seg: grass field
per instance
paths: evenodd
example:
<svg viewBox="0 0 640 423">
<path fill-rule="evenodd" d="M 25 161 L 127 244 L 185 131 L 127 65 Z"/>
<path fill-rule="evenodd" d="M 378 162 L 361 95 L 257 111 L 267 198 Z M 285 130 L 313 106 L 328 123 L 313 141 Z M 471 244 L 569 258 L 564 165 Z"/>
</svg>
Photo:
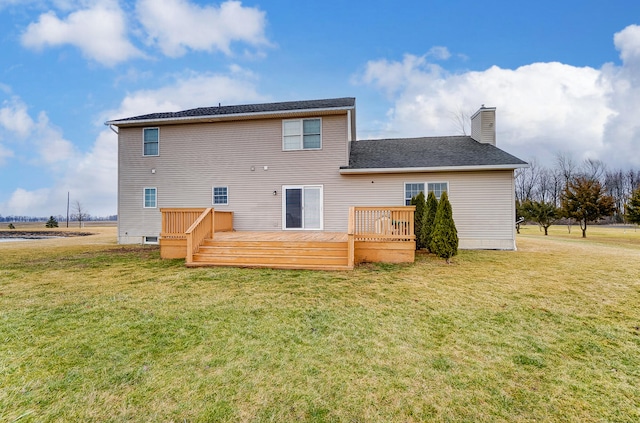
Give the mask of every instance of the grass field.
<svg viewBox="0 0 640 423">
<path fill-rule="evenodd" d="M 86 421 L 195 422 L 221 421 L 400 422 L 425 421 L 462 422 L 640 422 L 640 230 L 589 227 L 586 239 L 581 239 L 579 230 L 553 226 L 547 238 L 535 227 L 526 225 L 518 239 L 518 252 L 461 251 L 450 266 L 430 255 L 419 254 L 414 265 L 365 265 L 351 272 L 286 271 L 219 268 L 186 269 L 181 260 L 161 261 L 157 248 L 115 246 L 115 228 L 90 228 L 97 236 L 0 244 L 0 422 Z"/>
</svg>

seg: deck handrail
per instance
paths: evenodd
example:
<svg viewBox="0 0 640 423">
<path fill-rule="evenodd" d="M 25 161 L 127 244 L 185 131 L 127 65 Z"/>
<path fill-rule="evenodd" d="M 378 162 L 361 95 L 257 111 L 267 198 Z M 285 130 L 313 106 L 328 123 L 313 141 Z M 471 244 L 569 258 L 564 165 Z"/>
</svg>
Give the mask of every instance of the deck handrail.
<svg viewBox="0 0 640 423">
<path fill-rule="evenodd" d="M 358 206 L 350 208 L 349 225 L 349 233 L 353 232 L 354 237 L 354 241 L 415 241 L 414 219 L 415 206 L 391 206 L 387 207 L 373 206 Z"/>
<path fill-rule="evenodd" d="M 198 218 L 185 232 L 187 245 L 186 258 L 186 263 L 189 264 L 193 263 L 193 255 L 198 252 L 200 247 L 206 238 L 214 238 L 214 226 L 215 212 L 213 208 L 207 208 L 202 212 Z"/>
</svg>

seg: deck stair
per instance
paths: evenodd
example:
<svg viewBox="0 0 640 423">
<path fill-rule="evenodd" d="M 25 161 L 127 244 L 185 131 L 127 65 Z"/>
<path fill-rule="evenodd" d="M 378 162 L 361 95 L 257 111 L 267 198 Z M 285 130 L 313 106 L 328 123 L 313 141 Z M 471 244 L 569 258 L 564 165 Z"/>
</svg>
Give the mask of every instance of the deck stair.
<svg viewBox="0 0 640 423">
<path fill-rule="evenodd" d="M 286 269 L 348 270 L 352 269 L 348 264 L 348 242 L 341 240 L 321 240 L 303 241 L 281 240 L 228 240 L 206 239 L 193 256 L 193 263 L 188 265 L 193 267 L 208 266 L 262 267 Z"/>
</svg>

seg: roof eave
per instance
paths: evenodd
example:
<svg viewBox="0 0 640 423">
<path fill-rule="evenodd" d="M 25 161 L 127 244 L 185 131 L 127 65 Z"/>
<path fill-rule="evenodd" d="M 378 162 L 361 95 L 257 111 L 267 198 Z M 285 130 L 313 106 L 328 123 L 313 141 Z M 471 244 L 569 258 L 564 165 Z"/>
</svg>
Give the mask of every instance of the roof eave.
<svg viewBox="0 0 640 423">
<path fill-rule="evenodd" d="M 374 174 L 397 173 L 417 173 L 440 172 L 463 171 L 476 171 L 499 170 L 514 170 L 520 168 L 525 168 L 529 167 L 529 164 L 526 163 L 522 164 L 485 165 L 455 166 L 427 167 L 386 168 L 355 168 L 357 169 L 343 168 L 340 169 L 340 174 Z"/>
<path fill-rule="evenodd" d="M 215 115 L 191 116 L 172 118 L 149 119 L 131 120 L 127 119 L 107 121 L 104 125 L 111 125 L 119 127 L 134 126 L 143 126 L 153 124 L 171 124 L 195 122 L 209 122 L 267 117 L 271 117 L 281 115 L 300 115 L 329 114 L 336 112 L 354 110 L 356 106 L 341 106 L 339 107 L 317 108 L 306 109 L 284 110 L 259 112 L 239 113 L 235 113 Z"/>
</svg>

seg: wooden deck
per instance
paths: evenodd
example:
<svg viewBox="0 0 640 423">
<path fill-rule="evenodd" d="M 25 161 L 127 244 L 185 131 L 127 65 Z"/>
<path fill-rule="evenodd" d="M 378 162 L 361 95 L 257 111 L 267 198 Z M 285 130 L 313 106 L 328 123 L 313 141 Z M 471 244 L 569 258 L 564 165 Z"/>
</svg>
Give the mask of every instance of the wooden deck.
<svg viewBox="0 0 640 423">
<path fill-rule="evenodd" d="M 221 215 L 213 209 L 163 209 L 163 230 L 160 241 L 162 258 L 184 258 L 188 267 L 216 266 L 261 267 L 288 269 L 350 270 L 359 262 L 414 262 L 415 238 L 413 234 L 413 206 L 405 207 L 352 207 L 349 214 L 349 229 L 346 233 L 317 231 L 233 231 L 233 214 Z"/>
</svg>

